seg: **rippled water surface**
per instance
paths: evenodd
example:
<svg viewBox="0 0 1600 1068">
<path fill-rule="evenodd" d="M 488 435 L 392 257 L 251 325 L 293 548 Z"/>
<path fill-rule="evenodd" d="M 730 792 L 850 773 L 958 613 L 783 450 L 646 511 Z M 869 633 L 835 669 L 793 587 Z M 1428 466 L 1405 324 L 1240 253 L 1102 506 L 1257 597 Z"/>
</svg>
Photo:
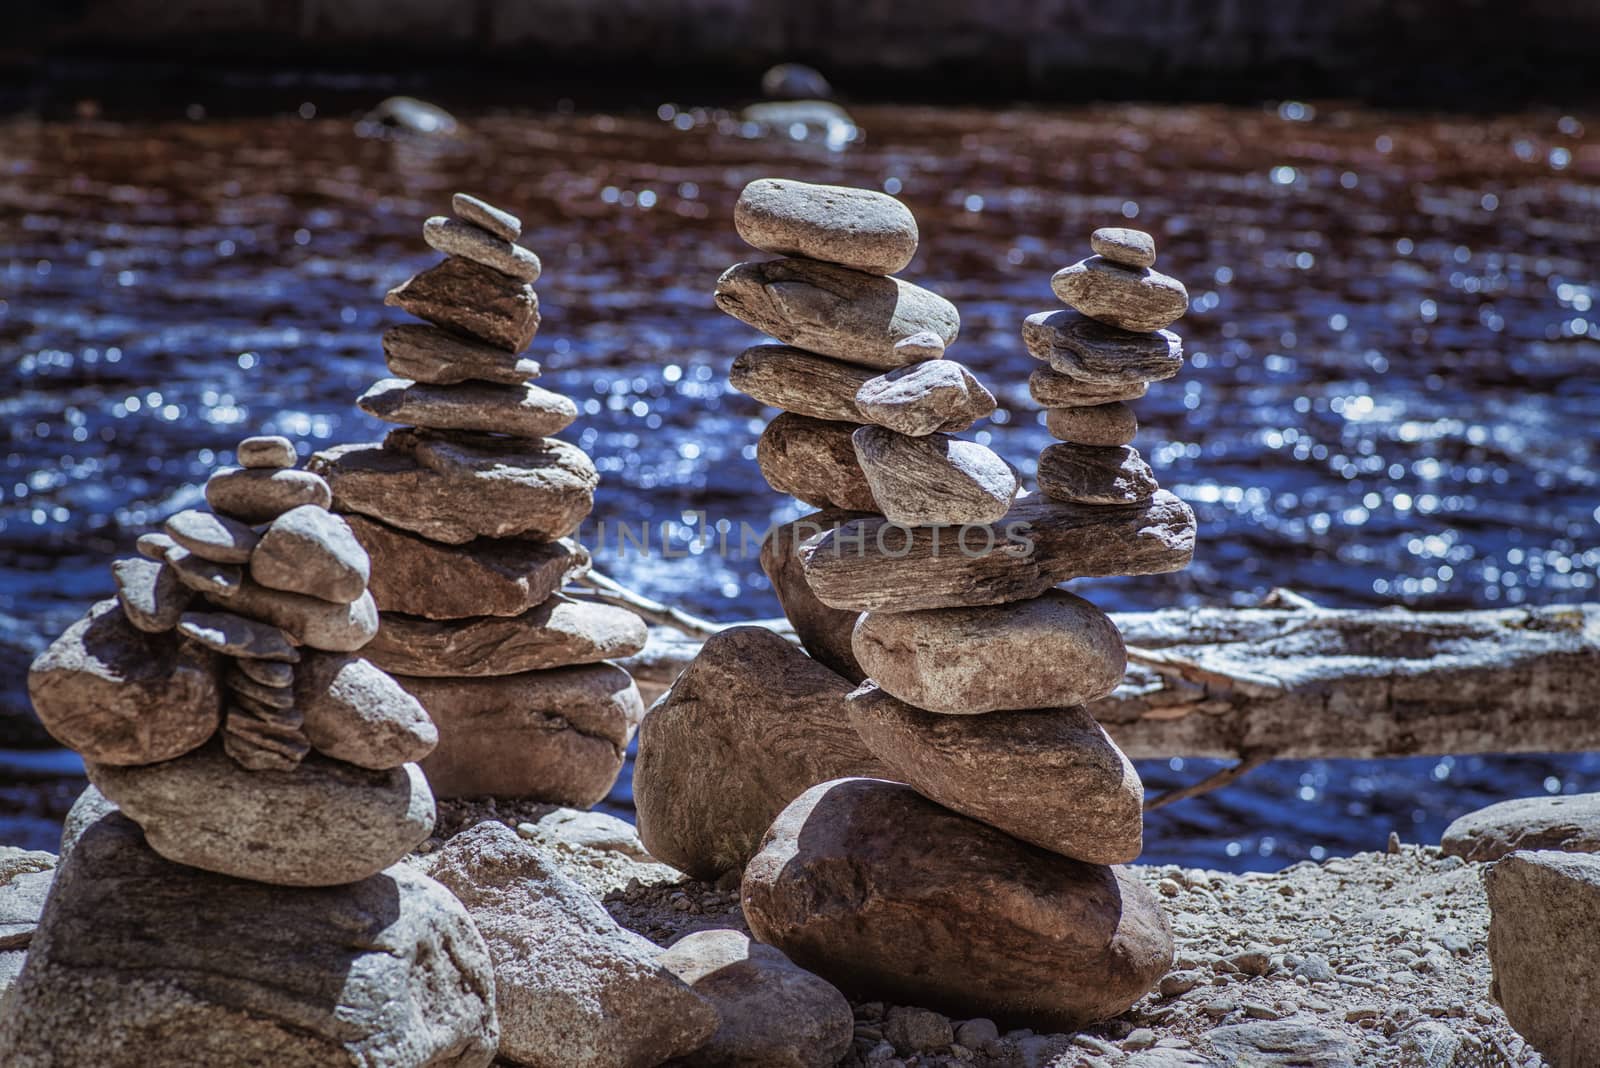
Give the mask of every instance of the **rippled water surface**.
<svg viewBox="0 0 1600 1068">
<path fill-rule="evenodd" d="M 1195 566 L 1181 575 L 1082 584 L 1108 609 L 1251 602 L 1271 586 L 1289 586 L 1331 605 L 1498 606 L 1592 600 L 1600 558 L 1595 426 L 1600 425 L 1600 319 L 1595 262 L 1600 237 L 1600 116 L 1555 111 L 1484 118 L 1382 113 L 1331 105 L 1252 108 L 1103 106 L 1065 110 L 857 109 L 862 137 L 844 145 L 772 135 L 689 101 L 618 112 L 465 113 L 458 138 L 363 137 L 348 109 L 307 106 L 274 118 L 0 121 L 0 699 L 5 743 L 27 745 L 22 677 L 30 655 L 111 587 L 106 565 L 142 531 L 199 500 L 203 477 L 245 433 L 282 432 L 307 450 L 381 434 L 350 402 L 383 369 L 378 333 L 402 315 L 381 305 L 384 290 L 432 261 L 419 226 L 463 188 L 521 213 L 526 243 L 543 257 L 542 383 L 578 398 L 584 415 L 566 435 L 593 453 L 604 477 L 595 518 L 659 522 L 693 512 L 758 527 L 799 513 L 759 478 L 753 446 L 768 413 L 725 386 L 730 359 L 757 337 L 712 308 L 709 293 L 719 271 L 750 254 L 731 231 L 731 204 L 746 180 L 772 174 L 888 189 L 911 205 L 922 227 L 922 250 L 905 274 L 956 302 L 964 325 L 952 355 L 974 367 L 1003 403 L 983 437 L 1029 475 L 1047 438 L 1027 393 L 1020 320 L 1052 305 L 1050 272 L 1085 255 L 1089 230 L 1124 220 L 1157 234 L 1161 269 L 1187 282 L 1194 304 L 1183 324 L 1190 367 L 1139 402 L 1141 450 L 1201 518 Z M 1426 841 L 1461 811 L 1504 796 L 1597 788 L 1600 759 L 1590 756 L 1283 763 L 1151 818 L 1147 859 L 1254 868 L 1382 844 L 1389 829 Z M 757 561 L 697 555 L 647 559 L 601 551 L 600 566 L 642 591 L 719 619 L 777 614 Z M 58 754 L 15 754 L 0 761 L 0 838 L 44 844 L 75 788 Z M 1151 790 L 1193 779 L 1215 763 L 1144 765 Z"/>
</svg>

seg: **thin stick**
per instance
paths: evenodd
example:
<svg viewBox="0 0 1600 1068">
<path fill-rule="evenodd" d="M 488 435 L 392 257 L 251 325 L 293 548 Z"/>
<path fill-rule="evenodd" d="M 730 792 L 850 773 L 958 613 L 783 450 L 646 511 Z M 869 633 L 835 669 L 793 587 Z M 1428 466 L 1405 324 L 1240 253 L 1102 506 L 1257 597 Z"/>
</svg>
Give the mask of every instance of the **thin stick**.
<svg viewBox="0 0 1600 1068">
<path fill-rule="evenodd" d="M 1256 752 L 1247 755 L 1236 764 L 1218 771 L 1190 785 L 1174 789 L 1145 801 L 1144 812 L 1153 811 L 1177 802 L 1199 796 L 1230 784 L 1257 767 L 1274 759 L 1270 753 Z"/>
<path fill-rule="evenodd" d="M 691 637 L 704 640 L 734 624 L 722 624 L 703 619 L 635 592 L 599 572 L 592 570 L 574 582 L 590 591 L 589 596 L 596 600 L 629 609 L 649 623 L 672 627 Z"/>
</svg>

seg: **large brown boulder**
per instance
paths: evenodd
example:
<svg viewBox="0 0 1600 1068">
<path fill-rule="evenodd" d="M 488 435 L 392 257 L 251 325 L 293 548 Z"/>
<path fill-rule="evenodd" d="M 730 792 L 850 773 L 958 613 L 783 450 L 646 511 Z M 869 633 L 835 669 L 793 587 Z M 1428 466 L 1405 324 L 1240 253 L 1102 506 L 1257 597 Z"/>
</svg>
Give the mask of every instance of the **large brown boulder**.
<svg viewBox="0 0 1600 1068">
<path fill-rule="evenodd" d="M 653 856 L 700 879 L 712 880 L 728 870 L 741 868 L 758 849 L 761 837 L 784 806 L 815 783 L 847 775 L 882 774 L 882 764 L 867 750 L 850 725 L 845 699 L 852 685 L 773 631 L 757 627 L 734 627 L 710 638 L 696 659 L 646 715 L 641 730 L 633 787 L 640 835 Z"/>
<path fill-rule="evenodd" d="M 793 626 L 801 644 L 812 657 L 852 682 L 860 682 L 868 674 L 858 662 L 852 647 L 852 634 L 860 613 L 832 608 L 819 601 L 806 581 L 798 549 L 805 541 L 839 525 L 870 514 L 840 510 L 826 510 L 810 514 L 770 530 L 760 548 L 760 563 L 773 588 L 785 615 Z"/>
<path fill-rule="evenodd" d="M 926 1006 L 964 1017 L 979 1015 L 1055 1030 L 1070 1030 L 1123 1012 L 1155 985 L 1174 959 L 1172 933 L 1155 897 L 1137 880 L 1119 868 L 1082 863 L 1037 848 L 929 801 L 907 786 L 874 779 L 842 779 L 814 786 L 779 815 L 743 876 L 743 905 L 753 935 L 855 996 Z"/>
</svg>

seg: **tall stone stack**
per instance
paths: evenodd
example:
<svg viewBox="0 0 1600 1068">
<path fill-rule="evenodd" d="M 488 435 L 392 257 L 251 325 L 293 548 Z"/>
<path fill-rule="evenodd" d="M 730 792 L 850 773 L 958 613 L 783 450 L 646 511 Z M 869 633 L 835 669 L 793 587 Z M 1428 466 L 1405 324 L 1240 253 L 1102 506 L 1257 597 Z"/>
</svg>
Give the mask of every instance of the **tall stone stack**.
<svg viewBox="0 0 1600 1068">
<path fill-rule="evenodd" d="M 476 198 L 456 193 L 452 217 L 427 219 L 422 237 L 446 259 L 391 290 L 385 300 L 426 322 L 393 326 L 382 337 L 391 377 L 375 383 L 357 402 L 366 413 L 399 425 L 380 443 L 345 445 L 319 453 L 310 464 L 332 487 L 333 503 L 372 558 L 372 593 L 383 618 L 367 654 L 421 702 L 439 728 L 440 743 L 422 766 L 438 796 L 510 795 L 587 808 L 602 799 L 613 785 L 644 708 L 628 672 L 606 661 L 640 651 L 647 637 L 643 621 L 626 610 L 562 596 L 563 585 L 588 571 L 589 553 L 571 537 L 592 509 L 598 474 L 588 455 L 555 437 L 578 416 L 573 400 L 533 384 L 541 366 L 523 355 L 539 327 L 539 258 L 518 244 L 520 220 Z"/>
<path fill-rule="evenodd" d="M 118 597 L 97 604 L 37 658 L 28 677 L 33 706 L 51 735 L 83 756 L 91 786 L 68 818 L 59 873 L 0 1026 L 0 1061 L 8 1065 L 199 1063 L 224 1066 L 382 1063 L 487 1065 L 498 1039 L 488 950 L 461 904 L 439 885 L 396 863 L 432 832 L 435 801 L 418 765 L 438 738 L 423 707 L 374 664 L 356 654 L 378 630 L 367 555 L 343 520 L 329 511 L 330 489 L 318 475 L 297 469 L 290 441 L 274 437 L 245 439 L 236 451 L 242 467 L 213 473 L 204 492 L 213 511 L 181 511 L 113 567 Z"/>
</svg>

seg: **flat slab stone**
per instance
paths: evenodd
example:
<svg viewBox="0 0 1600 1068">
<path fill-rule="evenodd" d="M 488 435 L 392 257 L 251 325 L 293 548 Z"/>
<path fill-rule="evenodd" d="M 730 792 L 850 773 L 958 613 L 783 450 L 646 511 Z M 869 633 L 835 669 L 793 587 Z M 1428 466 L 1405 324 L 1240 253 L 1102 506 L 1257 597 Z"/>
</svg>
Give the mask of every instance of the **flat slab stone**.
<svg viewBox="0 0 1600 1068">
<path fill-rule="evenodd" d="M 161 532 L 149 532 L 139 536 L 136 541 L 136 549 L 141 557 L 158 561 L 164 561 L 167 553 L 170 549 L 177 547 L 177 543 L 169 536 Z"/>
<path fill-rule="evenodd" d="M 111 568 L 117 589 L 117 599 L 129 621 L 140 630 L 155 633 L 173 630 L 194 595 L 180 580 L 175 570 L 166 564 L 139 557 L 115 561 Z"/>
<path fill-rule="evenodd" d="M 934 359 L 889 371 L 862 384 L 855 397 L 856 406 L 867 421 L 906 435 L 915 436 L 964 430 L 979 419 L 988 417 L 996 408 L 995 398 L 967 368 L 951 360 Z"/>
<path fill-rule="evenodd" d="M 856 424 L 820 420 L 785 412 L 769 423 L 757 443 L 757 461 L 764 478 L 776 490 L 819 508 L 833 507 L 861 511 L 878 511 L 876 501 L 859 463 L 851 435 L 857 428 Z"/>
<path fill-rule="evenodd" d="M 417 317 L 515 354 L 526 349 L 536 334 L 540 320 L 537 296 L 531 285 L 459 256 L 449 256 L 441 263 L 418 274 L 387 293 L 384 304 L 400 308 Z"/>
<path fill-rule="evenodd" d="M 521 233 L 522 224 L 519 218 L 474 196 L 457 192 L 452 197 L 452 212 L 462 221 L 474 224 L 508 242 L 517 240 Z"/>
<path fill-rule="evenodd" d="M 909 209 L 895 198 L 877 191 L 832 185 L 822 185 L 767 177 L 746 184 L 734 208 L 734 225 L 740 237 L 753 247 L 779 255 L 804 257 L 878 275 L 891 275 L 905 268 L 914 256 L 918 243 L 917 223 Z"/>
<path fill-rule="evenodd" d="M 1148 500 L 1160 489 L 1154 475 L 1135 447 L 1101 447 L 1064 443 L 1058 443 L 1041 450 L 1036 476 L 1040 492 L 1059 501 L 1092 505 L 1112 505 L 1135 504 Z"/>
<path fill-rule="evenodd" d="M 908 786 L 874 779 L 842 779 L 812 787 L 780 813 L 744 876 L 741 897 L 752 934 L 853 996 L 927 1007 L 960 1017 L 982 1016 L 1016 1021 L 1038 1029 L 1070 1030 L 1121 1014 L 1156 984 L 1173 963 L 1173 935 L 1152 892 L 1122 869 L 1084 863 L 1046 852 L 921 797 Z"/>
<path fill-rule="evenodd" d="M 228 600 L 237 593 L 244 581 L 244 571 L 240 565 L 219 563 L 199 557 L 178 544 L 167 550 L 164 563 L 180 583 L 192 591 L 205 594 L 218 599 Z"/>
<path fill-rule="evenodd" d="M 382 444 L 343 445 L 315 454 L 309 465 L 329 478 L 339 511 L 360 513 L 445 544 L 461 544 L 479 537 L 531 537 L 552 540 L 574 533 L 591 510 L 598 474 L 592 461 L 577 446 L 555 439 L 511 441 L 466 435 L 448 438 L 426 431 L 396 430 Z"/>
<path fill-rule="evenodd" d="M 367 413 L 385 421 L 443 430 L 461 430 L 500 433 L 523 438 L 540 438 L 560 432 L 577 419 L 577 407 L 571 399 L 532 384 L 506 385 L 473 382 L 454 385 L 434 385 L 398 378 L 381 379 L 358 398 L 358 405 Z"/>
<path fill-rule="evenodd" d="M 1053 291 L 1064 303 L 1091 318 L 1111 326 L 1130 331 L 1154 331 L 1163 329 L 1182 316 L 1188 309 L 1188 294 L 1182 282 L 1149 268 L 1130 268 L 1097 255 L 1057 271 L 1051 282 Z"/>
<path fill-rule="evenodd" d="M 419 702 L 386 673 L 362 657 L 310 651 L 294 673 L 294 705 L 303 717 L 302 726 L 307 741 L 322 755 L 364 768 L 382 770 L 420 761 L 436 748 L 439 732 Z"/>
<path fill-rule="evenodd" d="M 303 732 L 303 717 L 299 710 L 274 708 L 242 693 L 234 692 L 225 713 L 221 738 L 224 754 L 239 766 L 251 772 L 266 771 L 293 772 L 312 750 Z"/>
<path fill-rule="evenodd" d="M 329 486 L 313 472 L 289 469 L 243 468 L 217 470 L 208 479 L 204 492 L 207 503 L 217 512 L 248 524 L 263 524 L 296 507 L 309 504 L 327 508 L 331 502 Z"/>
<path fill-rule="evenodd" d="M 1144 789 L 1134 766 L 1083 706 L 1073 706 L 1001 712 L 978 716 L 948 716 L 915 708 L 868 682 L 847 700 L 851 721 L 864 743 L 884 763 L 890 776 L 937 803 L 1054 853 L 1095 864 L 1130 863 L 1142 850 Z"/>
<path fill-rule="evenodd" d="M 353 512 L 345 517 L 355 536 L 373 561 L 369 587 L 379 610 L 437 619 L 522 615 L 589 571 L 590 553 L 572 539 L 545 541 L 511 538 L 480 538 L 457 545 L 444 545 L 395 528 Z"/>
<path fill-rule="evenodd" d="M 1094 230 L 1090 238 L 1091 249 L 1098 255 L 1112 262 L 1135 268 L 1152 267 L 1156 260 L 1156 249 L 1154 239 L 1149 233 L 1135 229 L 1119 227 L 1105 227 Z"/>
<path fill-rule="evenodd" d="M 1109 507 L 1068 504 L 1040 495 L 1018 498 L 1005 518 L 983 529 L 913 528 L 901 528 L 879 518 L 855 520 L 820 536 L 799 550 L 808 582 L 822 603 L 838 609 L 896 611 L 1002 603 L 1027 599 L 1074 578 L 1119 575 L 1161 574 L 1184 569 L 1193 555 L 1196 521 L 1189 506 L 1168 491 L 1158 491 L 1149 501 L 1136 505 Z"/>
<path fill-rule="evenodd" d="M 230 660 L 229 667 L 249 678 L 264 685 L 276 687 L 286 687 L 293 685 L 294 675 L 294 665 L 288 662 L 249 658 L 236 658 Z"/>
<path fill-rule="evenodd" d="M 261 538 L 252 526 L 229 517 L 195 509 L 188 509 L 175 514 L 164 523 L 164 532 L 176 543 L 199 558 L 225 564 L 244 564 Z"/>
<path fill-rule="evenodd" d="M 741 869 L 758 850 L 763 836 L 783 807 L 814 784 L 842 775 L 889 774 L 851 728 L 845 699 L 852 685 L 779 635 L 761 627 L 739 626 L 713 634 L 692 663 L 644 718 L 632 784 L 640 836 L 653 856 L 699 879 L 711 881 L 730 870 Z"/>
<path fill-rule="evenodd" d="M 425 324 L 402 324 L 388 328 L 381 337 L 387 366 L 397 377 L 439 385 L 478 381 L 515 385 L 540 376 L 541 367 L 538 361 Z"/>
<path fill-rule="evenodd" d="M 914 438 L 876 425 L 857 429 L 851 436 L 856 456 L 878 510 L 891 521 L 906 526 L 985 524 L 1004 518 L 1019 488 L 1016 472 L 987 446 L 937 433 Z"/>
<path fill-rule="evenodd" d="M 761 545 L 760 563 L 772 586 L 785 615 L 793 626 L 803 648 L 814 658 L 852 683 L 859 683 L 867 674 L 858 662 L 852 648 L 852 633 L 860 613 L 831 608 L 818 600 L 806 581 L 798 549 L 804 542 L 839 525 L 872 514 L 840 510 L 823 510 L 771 529 Z"/>
<path fill-rule="evenodd" d="M 370 593 L 363 592 L 359 598 L 347 604 L 340 604 L 305 595 L 271 589 L 246 578 L 238 591 L 217 607 L 282 628 L 296 642 L 317 649 L 336 652 L 352 652 L 367 644 L 378 631 L 378 613 Z"/>
<path fill-rule="evenodd" d="M 506 675 L 634 655 L 644 647 L 649 633 L 642 619 L 626 609 L 596 602 L 575 600 L 557 594 L 520 616 L 491 616 L 439 621 L 386 612 L 381 618 L 377 635 L 363 654 L 386 671 L 404 675 L 466 677 Z"/>
<path fill-rule="evenodd" d="M 420 1068 L 488 1068 L 498 1047 L 493 970 L 487 949 L 462 904 L 439 884 L 402 864 L 352 885 L 295 891 L 222 876 L 169 862 L 151 850 L 133 822 L 112 813 L 88 826 L 63 862 L 47 913 L 0 1021 L 0 1062 L 11 1068 L 63 1066 L 204 1065 L 210 1068 L 327 1068 L 332 1065 L 405 1065 Z"/>
<path fill-rule="evenodd" d="M 875 377 L 873 370 L 854 364 L 817 355 L 786 345 L 758 345 L 747 349 L 736 358 L 730 372 L 729 383 L 732 388 L 764 404 L 813 419 L 859 423 L 866 421 L 856 404 L 856 392 Z"/>
<path fill-rule="evenodd" d="M 296 451 L 292 442 L 286 437 L 278 435 L 250 436 L 240 441 L 236 449 L 236 456 L 240 466 L 246 468 L 293 468 L 297 462 Z"/>
<path fill-rule="evenodd" d="M 924 357 L 895 347 L 900 340 L 928 331 L 949 347 L 959 333 L 959 314 L 950 302 L 932 292 L 899 279 L 876 276 L 817 261 L 793 258 L 734 265 L 717 280 L 715 298 L 719 309 L 787 345 L 869 367 L 889 369 Z"/>
<path fill-rule="evenodd" d="M 36 929 L 54 878 L 57 859 L 53 853 L 0 846 L 0 953 L 26 949 Z"/>
<path fill-rule="evenodd" d="M 250 575 L 258 584 L 272 589 L 311 596 L 334 603 L 347 604 L 359 599 L 366 591 L 371 568 L 369 556 L 343 518 L 320 507 L 302 506 L 285 513 L 270 524 L 250 558 Z"/>
<path fill-rule="evenodd" d="M 403 857 L 432 833 L 435 815 L 434 799 L 419 768 L 413 764 L 377 772 L 312 754 L 291 771 L 247 771 L 224 754 L 220 744 L 213 743 L 178 758 L 147 766 L 119 768 L 86 760 L 87 776 L 105 797 L 142 828 L 152 849 L 172 861 L 204 870 L 279 886 L 310 887 L 352 883 L 378 873 Z"/>
<path fill-rule="evenodd" d="M 1046 430 L 1059 440 L 1087 446 L 1110 447 L 1128 445 L 1136 438 L 1138 429 L 1137 417 L 1130 406 L 1122 402 L 1112 402 L 1098 405 L 1048 409 L 1046 413 Z"/>
<path fill-rule="evenodd" d="M 1445 831 L 1440 843 L 1443 853 L 1476 862 L 1493 862 L 1515 850 L 1543 850 L 1600 854 L 1600 793 L 1574 795 L 1538 796 L 1503 801 L 1466 814 L 1452 822 Z"/>
<path fill-rule="evenodd" d="M 279 627 L 230 612 L 186 612 L 180 619 L 177 630 L 186 637 L 208 648 L 234 658 L 255 659 L 293 663 L 301 660 L 301 655 L 288 633 Z"/>
<path fill-rule="evenodd" d="M 1028 382 L 1030 395 L 1036 403 L 1046 408 L 1088 406 L 1143 398 L 1148 392 L 1149 382 L 1141 380 L 1129 383 L 1105 385 L 1087 383 L 1049 367 L 1039 367 L 1030 374 Z"/>
<path fill-rule="evenodd" d="M 439 743 L 422 764 L 430 782 L 440 797 L 484 796 L 517 797 L 586 809 L 607 796 L 623 765 L 626 749 L 645 711 L 638 690 L 625 670 L 603 663 L 484 678 L 430 678 L 399 676 L 395 679 L 423 705 L 439 730 Z"/>
<path fill-rule="evenodd" d="M 424 223 L 424 240 L 429 246 L 446 255 L 460 257 L 482 265 L 524 283 L 535 283 L 540 276 L 542 268 L 539 258 L 535 253 L 472 223 L 436 215 Z"/>
<path fill-rule="evenodd" d="M 1047 361 L 1053 369 L 1089 386 L 1132 388 L 1137 384 L 1172 378 L 1182 370 L 1184 361 L 1181 337 L 1172 331 L 1134 332 L 1113 327 L 1072 310 L 1036 313 L 1025 318 L 1022 337 L 1029 353 L 1036 359 Z"/>
<path fill-rule="evenodd" d="M 175 632 L 149 633 L 135 628 L 114 599 L 97 602 L 33 661 L 28 674 L 28 691 L 34 709 L 46 731 L 59 742 L 90 760 L 108 764 L 146 764 L 173 759 L 199 746 L 217 730 L 222 712 L 217 657 L 205 648 L 183 640 Z"/>
<path fill-rule="evenodd" d="M 1109 616 L 1083 598 L 1056 588 L 1032 599 L 996 605 L 901 612 L 865 612 L 856 624 L 852 645 L 860 665 L 883 690 L 920 709 L 952 715 L 969 715 L 996 711 L 1087 704 L 1111 694 L 1123 680 L 1127 658 L 1122 637 Z"/>
</svg>

